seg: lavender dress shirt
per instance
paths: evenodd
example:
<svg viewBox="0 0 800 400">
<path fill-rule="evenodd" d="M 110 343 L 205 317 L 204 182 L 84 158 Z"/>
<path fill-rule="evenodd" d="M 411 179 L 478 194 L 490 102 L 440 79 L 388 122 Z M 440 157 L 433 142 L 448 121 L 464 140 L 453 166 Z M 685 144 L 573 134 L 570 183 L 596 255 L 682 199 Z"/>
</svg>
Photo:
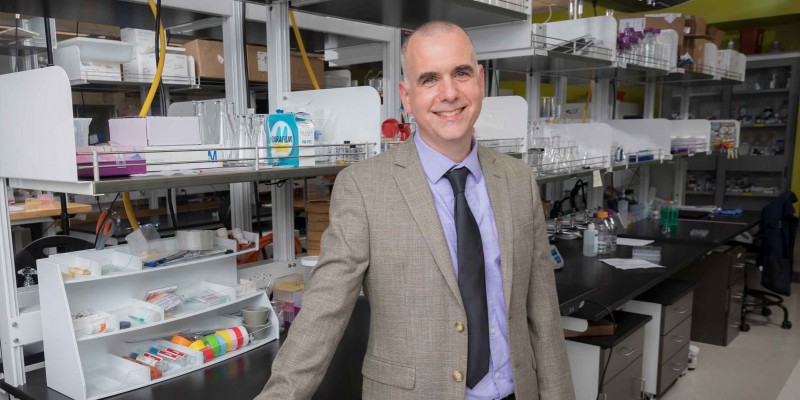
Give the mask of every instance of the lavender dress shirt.
<svg viewBox="0 0 800 400">
<path fill-rule="evenodd" d="M 469 400 L 484 400 L 504 398 L 514 392 L 513 377 L 509 353 L 507 323 L 502 280 L 500 249 L 496 224 L 488 191 L 477 153 L 477 142 L 473 139 L 471 151 L 461 164 L 457 164 L 425 143 L 419 134 L 414 134 L 414 141 L 433 196 L 435 206 L 442 225 L 455 271 L 458 277 L 457 243 L 454 219 L 454 195 L 450 184 L 443 175 L 452 168 L 465 167 L 471 172 L 467 178 L 465 195 L 470 208 L 478 224 L 483 244 L 485 266 L 491 359 L 488 373 L 480 382 L 471 389 L 467 388 L 465 398 Z"/>
</svg>

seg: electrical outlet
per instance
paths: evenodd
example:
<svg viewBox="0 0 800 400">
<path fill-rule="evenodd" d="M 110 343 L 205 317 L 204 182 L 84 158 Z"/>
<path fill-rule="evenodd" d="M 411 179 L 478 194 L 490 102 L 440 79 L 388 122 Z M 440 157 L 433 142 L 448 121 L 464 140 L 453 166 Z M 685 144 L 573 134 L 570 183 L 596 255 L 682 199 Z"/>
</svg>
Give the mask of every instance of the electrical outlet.
<svg viewBox="0 0 800 400">
<path fill-rule="evenodd" d="M 266 288 L 269 284 L 274 282 L 277 278 L 300 272 L 297 267 L 300 263 L 283 261 L 278 261 L 250 266 L 238 270 L 238 278 L 248 279 L 255 282 L 257 288 L 262 289 Z"/>
<path fill-rule="evenodd" d="M 272 274 L 266 271 L 265 265 L 260 265 L 239 270 L 238 274 L 239 278 L 247 279 L 251 281 L 255 282 L 257 288 L 262 289 L 266 288 L 269 283 L 272 279 Z"/>
</svg>

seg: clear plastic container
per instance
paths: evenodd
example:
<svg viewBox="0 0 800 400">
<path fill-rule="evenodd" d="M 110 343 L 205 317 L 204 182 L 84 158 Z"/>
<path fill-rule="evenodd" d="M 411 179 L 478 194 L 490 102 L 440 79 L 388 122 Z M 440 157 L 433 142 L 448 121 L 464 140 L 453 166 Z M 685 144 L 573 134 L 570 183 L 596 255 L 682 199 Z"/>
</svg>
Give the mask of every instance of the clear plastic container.
<svg viewBox="0 0 800 400">
<path fill-rule="evenodd" d="M 583 233 L 583 255 L 587 257 L 593 257 L 597 255 L 598 245 L 598 232 L 596 228 L 594 223 L 590 223 L 587 228 Z"/>
<path fill-rule="evenodd" d="M 624 226 L 628 224 L 628 217 L 629 205 L 628 200 L 624 199 L 620 199 L 618 203 L 618 213 L 620 221 L 622 224 Z"/>
<path fill-rule="evenodd" d="M 598 235 L 597 244 L 597 255 L 613 255 L 616 250 L 616 246 L 617 238 L 613 224 L 609 217 L 607 212 L 601 211 L 596 214 L 600 220 L 597 225 Z"/>
</svg>

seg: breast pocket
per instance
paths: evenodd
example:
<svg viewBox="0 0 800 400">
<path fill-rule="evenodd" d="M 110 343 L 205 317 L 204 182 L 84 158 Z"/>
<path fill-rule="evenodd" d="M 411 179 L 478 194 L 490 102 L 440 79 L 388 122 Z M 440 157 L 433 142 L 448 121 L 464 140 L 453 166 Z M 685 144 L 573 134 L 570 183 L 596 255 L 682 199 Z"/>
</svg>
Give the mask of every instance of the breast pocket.
<svg viewBox="0 0 800 400">
<path fill-rule="evenodd" d="M 411 390 L 415 388 L 415 369 L 410 366 L 381 359 L 367 354 L 365 357 L 362 368 L 362 375 L 366 378 L 384 384 L 404 389 Z"/>
</svg>

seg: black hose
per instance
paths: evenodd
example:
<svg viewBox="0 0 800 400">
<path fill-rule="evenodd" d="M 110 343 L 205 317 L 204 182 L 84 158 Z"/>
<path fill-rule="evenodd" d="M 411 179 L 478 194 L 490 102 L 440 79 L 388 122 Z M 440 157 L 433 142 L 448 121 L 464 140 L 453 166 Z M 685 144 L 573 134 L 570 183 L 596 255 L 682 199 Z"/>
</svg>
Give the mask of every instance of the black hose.
<svg viewBox="0 0 800 400">
<path fill-rule="evenodd" d="M 53 45 L 51 38 L 51 34 L 49 12 L 49 7 L 47 7 L 45 12 L 44 23 L 45 34 L 47 55 L 47 66 L 54 66 Z"/>
<path fill-rule="evenodd" d="M 242 48 L 241 50 L 245 56 L 244 57 L 244 70 L 246 93 L 245 91 L 246 103 L 246 108 L 255 108 L 255 106 L 251 105 L 251 101 L 249 93 L 249 69 L 247 57 L 246 22 L 246 3 L 243 3 L 242 10 L 242 19 L 241 23 L 242 29 Z"/>
<path fill-rule="evenodd" d="M 177 232 L 178 228 L 178 224 L 174 206 L 172 200 L 172 190 L 170 187 L 167 191 L 167 206 L 170 219 L 172 223 L 173 230 Z"/>
</svg>

